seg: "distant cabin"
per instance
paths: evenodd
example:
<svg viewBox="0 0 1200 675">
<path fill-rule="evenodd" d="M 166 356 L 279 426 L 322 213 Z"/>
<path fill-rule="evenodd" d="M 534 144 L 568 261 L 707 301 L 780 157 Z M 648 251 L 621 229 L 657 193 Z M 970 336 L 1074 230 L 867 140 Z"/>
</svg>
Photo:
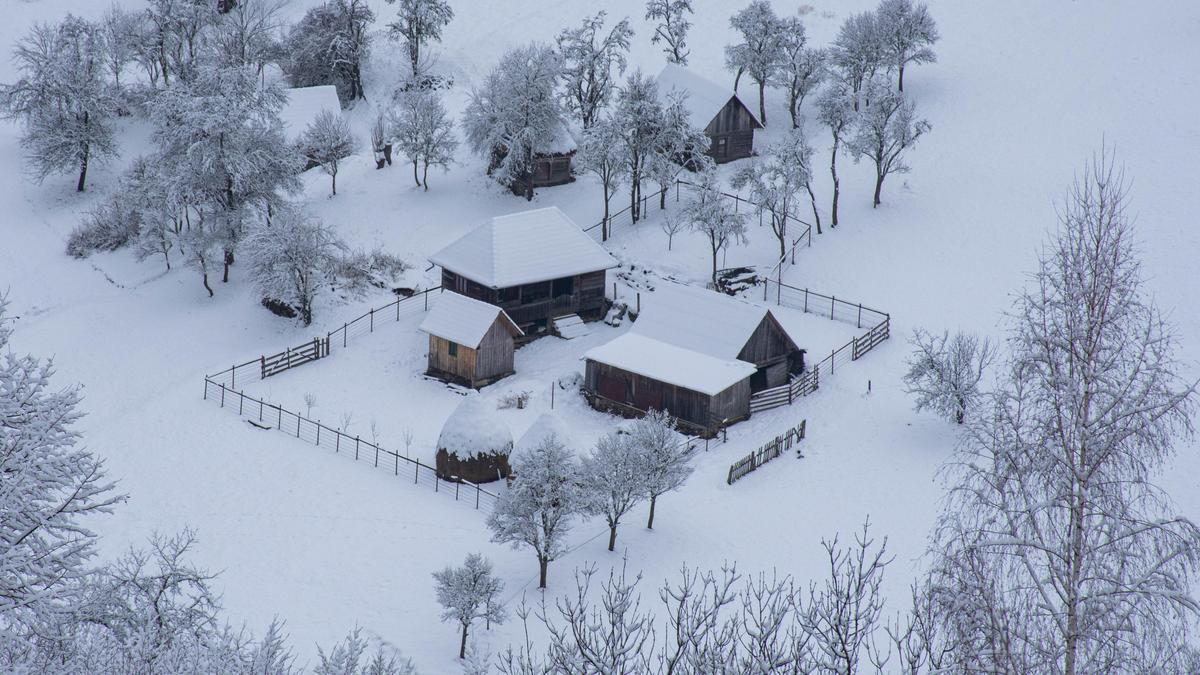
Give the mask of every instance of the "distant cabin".
<svg viewBox="0 0 1200 675">
<path fill-rule="evenodd" d="M 523 195 L 531 179 L 533 189 L 566 184 L 575 180 L 572 164 L 573 158 L 577 150 L 576 142 L 564 125 L 558 132 L 541 141 L 535 149 L 533 159 L 534 167 L 531 173 L 507 186 L 516 194 Z M 508 151 L 503 147 L 493 148 L 487 172 L 490 175 L 497 169 Z"/>
<path fill-rule="evenodd" d="M 685 95 L 684 101 L 692 127 L 702 128 L 711 141 L 708 153 L 718 164 L 752 156 L 754 131 L 763 127 L 756 114 L 740 98 L 737 93 L 676 64 L 668 64 L 657 77 L 660 96 L 666 100 L 670 93 L 680 93 Z"/>
<path fill-rule="evenodd" d="M 554 320 L 596 320 L 602 318 L 607 308 L 605 296 L 606 270 L 617 266 L 617 261 L 556 206 L 492 218 L 428 258 L 442 268 L 441 281 L 443 289 L 497 306 L 523 331 L 527 341 L 552 328 Z"/>
<path fill-rule="evenodd" d="M 321 112 L 326 110 L 340 116 L 342 110 L 336 87 L 332 85 L 315 86 L 286 89 L 287 100 L 280 112 L 285 137 L 289 145 L 296 146 L 309 126 L 313 123 Z M 313 168 L 317 164 L 310 160 L 305 169 Z"/>
<path fill-rule="evenodd" d="M 525 335 L 500 307 L 454 293 L 443 293 L 418 329 L 429 335 L 427 375 L 478 389 L 514 373 L 514 339 Z"/>
</svg>

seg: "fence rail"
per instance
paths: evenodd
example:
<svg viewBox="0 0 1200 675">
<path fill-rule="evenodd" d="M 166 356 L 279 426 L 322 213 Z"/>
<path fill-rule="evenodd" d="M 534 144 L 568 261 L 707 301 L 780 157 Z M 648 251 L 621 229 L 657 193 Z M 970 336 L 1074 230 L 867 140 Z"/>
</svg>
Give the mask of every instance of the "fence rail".
<svg viewBox="0 0 1200 675">
<path fill-rule="evenodd" d="M 236 406 L 237 414 L 259 429 L 274 429 L 317 446 L 333 450 L 337 454 L 353 455 L 355 461 L 365 460 L 375 468 L 392 469 L 395 476 L 431 487 L 437 492 L 453 496 L 455 500 L 471 502 L 475 509 L 492 510 L 499 499 L 499 494 L 464 479 L 447 480 L 439 477 L 435 469 L 419 461 L 355 436 L 350 435 L 265 400 L 251 396 L 206 377 L 205 381 L 204 398 L 218 404 L 222 408 L 232 410 Z"/>
<path fill-rule="evenodd" d="M 806 420 L 802 420 L 800 424 L 788 430 L 737 462 L 731 465 L 728 473 L 727 484 L 731 484 L 742 477 L 754 471 L 764 464 L 779 456 L 785 451 L 791 449 L 794 444 L 805 438 L 806 428 Z"/>
</svg>

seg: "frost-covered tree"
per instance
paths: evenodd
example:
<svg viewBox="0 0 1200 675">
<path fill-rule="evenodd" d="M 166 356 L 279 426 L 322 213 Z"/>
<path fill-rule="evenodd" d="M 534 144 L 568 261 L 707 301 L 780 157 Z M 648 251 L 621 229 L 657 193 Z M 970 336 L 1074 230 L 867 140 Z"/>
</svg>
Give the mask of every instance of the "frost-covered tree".
<svg viewBox="0 0 1200 675">
<path fill-rule="evenodd" d="M 780 65 L 780 57 L 784 43 L 784 30 L 789 26 L 777 16 L 767 0 L 753 0 L 749 5 L 731 17 L 730 24 L 740 35 L 742 42 L 725 47 L 725 67 L 736 72 L 734 88 L 736 92 L 742 74 L 749 75 L 758 86 L 759 112 L 760 121 L 765 125 L 767 121 L 765 109 L 765 88 L 777 75 Z"/>
<path fill-rule="evenodd" d="M 336 181 L 341 161 L 353 155 L 356 149 L 357 141 L 346 119 L 339 113 L 323 109 L 304 131 L 300 143 L 304 156 L 316 163 L 331 177 L 331 194 L 336 197 Z"/>
<path fill-rule="evenodd" d="M 390 32 L 403 40 L 410 63 L 414 80 L 419 83 L 425 72 L 428 59 L 423 57 L 422 50 L 429 42 L 440 42 L 443 30 L 454 17 L 454 13 L 447 0 L 385 0 L 389 4 L 398 4 L 398 14 L 396 20 L 388 25 Z"/>
<path fill-rule="evenodd" d="M 323 288 L 339 253 L 346 248 L 330 228 L 319 221 L 305 216 L 290 207 L 277 212 L 270 225 L 256 228 L 246 242 L 245 248 L 249 259 L 249 278 L 263 298 L 283 303 L 293 308 L 306 327 L 312 323 L 314 300 Z"/>
<path fill-rule="evenodd" d="M 940 38 L 936 25 L 925 3 L 914 4 L 911 0 L 882 0 L 877 10 L 879 36 L 890 67 L 897 69 L 899 91 L 903 91 L 905 66 L 911 63 L 931 63 L 937 60 L 932 45 Z"/>
<path fill-rule="evenodd" d="M 888 59 L 881 34 L 879 18 L 875 11 L 867 11 L 850 15 L 843 23 L 835 40 L 829 49 L 829 59 L 835 76 L 848 86 L 851 92 L 857 95 L 870 78 L 874 76 L 880 69 L 888 67 Z"/>
<path fill-rule="evenodd" d="M 633 447 L 640 465 L 644 495 L 650 502 L 647 528 L 653 528 L 657 499 L 667 493 L 679 489 L 687 481 L 693 470 L 691 463 L 697 449 L 675 430 L 675 421 L 668 412 L 653 409 L 643 417 L 635 421 L 628 430 L 629 437 L 628 442 Z"/>
<path fill-rule="evenodd" d="M 746 189 L 755 203 L 770 214 L 770 225 L 779 243 L 780 260 L 787 255 L 788 233 L 789 220 L 796 220 L 795 213 L 801 190 L 809 189 L 811 194 L 811 163 L 812 149 L 808 144 L 802 129 L 793 129 L 780 141 L 768 147 L 764 156 L 739 169 L 733 176 L 732 185 L 739 190 Z"/>
<path fill-rule="evenodd" d="M 261 75 L 268 63 L 281 56 L 281 37 L 283 25 L 280 13 L 288 0 L 238 0 L 230 9 L 220 15 L 212 32 L 211 49 L 218 63 L 241 67 L 251 66 Z"/>
<path fill-rule="evenodd" d="M 664 113 L 656 81 L 637 70 L 628 77 L 625 86 L 621 88 L 613 115 L 613 122 L 622 133 L 626 167 L 623 173 L 629 187 L 631 216 L 635 223 L 642 217 L 641 210 L 642 184 L 646 179 L 659 141 Z"/>
<path fill-rule="evenodd" d="M 84 191 L 89 167 L 92 162 L 105 160 L 119 155 L 110 121 L 117 111 L 118 103 L 106 78 L 106 37 L 103 27 L 69 15 L 58 25 L 36 24 L 18 44 L 13 57 L 22 78 L 0 89 L 0 101 L 4 114 L 22 122 L 21 145 L 25 151 L 31 174 L 39 181 L 54 173 L 78 172 L 77 191 Z"/>
<path fill-rule="evenodd" d="M 870 159 L 875 166 L 876 178 L 872 207 L 877 207 L 881 202 L 881 193 L 885 177 L 895 173 L 905 173 L 910 169 L 904 160 L 904 153 L 932 128 L 928 121 L 917 117 L 914 101 L 878 82 L 873 82 L 864 87 L 870 102 L 862 107 L 856 119 L 854 132 L 847 140 L 847 149 L 856 160 L 865 157 Z"/>
<path fill-rule="evenodd" d="M 684 207 L 683 211 L 693 230 L 704 235 L 709 244 L 712 258 L 712 283 L 716 285 L 719 254 L 731 244 L 746 242 L 746 215 L 736 211 L 734 206 L 730 205 L 720 192 L 720 181 L 715 170 L 710 168 L 701 174 L 696 197 Z"/>
<path fill-rule="evenodd" d="M 783 20 L 785 25 L 782 33 L 780 61 L 772 84 L 786 90 L 793 129 L 800 126 L 800 109 L 805 99 L 819 87 L 826 77 L 826 63 L 827 55 L 824 49 L 806 47 L 807 41 L 802 21 L 797 17 L 790 17 Z"/>
<path fill-rule="evenodd" d="M 473 89 L 462 121 L 468 141 L 473 151 L 490 161 L 495 178 L 505 185 L 524 185 L 525 199 L 532 200 L 534 159 L 539 148 L 566 133 L 564 114 L 557 92 L 557 85 L 561 72 L 561 59 L 555 49 L 542 44 L 535 43 L 507 51 L 480 86 Z"/>
<path fill-rule="evenodd" d="M 119 92 L 122 87 L 121 77 L 128 65 L 135 60 L 136 44 L 143 16 L 135 11 L 128 10 L 115 2 L 105 12 L 100 22 L 104 35 L 104 60 L 113 84 Z"/>
<path fill-rule="evenodd" d="M 340 98 L 344 101 L 366 99 L 361 67 L 368 55 L 370 46 L 370 27 L 376 18 L 365 0 L 329 0 L 308 10 L 302 19 L 290 29 L 284 45 L 288 58 L 283 65 L 291 86 L 298 87 L 333 84 L 337 86 Z"/>
<path fill-rule="evenodd" d="M 318 646 L 318 661 L 313 671 L 313 675 L 417 675 L 417 671 L 411 660 L 405 657 L 393 647 L 381 642 L 377 646 L 373 655 L 369 654 L 371 640 L 362 635 L 362 628 L 355 627 L 345 638 L 327 651 Z"/>
<path fill-rule="evenodd" d="M 399 106 L 389 117 L 390 136 L 412 164 L 414 180 L 417 186 L 428 190 L 428 168 L 434 166 L 447 170 L 454 161 L 454 156 L 459 144 L 453 123 L 440 99 L 434 92 L 426 90 L 415 90 L 406 93 L 401 98 Z"/>
<path fill-rule="evenodd" d="M 625 434 L 611 433 L 599 438 L 594 447 L 581 463 L 582 509 L 586 513 L 604 518 L 609 530 L 608 551 L 615 550 L 616 536 L 621 519 L 645 498 L 644 476 L 637 447 L 633 445 Z"/>
<path fill-rule="evenodd" d="M 954 482 L 932 550 L 937 554 L 932 592 L 939 601 L 942 633 L 951 638 L 952 670 L 967 664 L 1018 671 L 1069 674 L 1103 672 L 1185 672 L 1194 653 L 1189 644 L 1199 606 L 1190 589 L 1200 561 L 1200 527 L 1172 513 L 1168 499 L 1152 481 L 1172 455 L 1175 442 L 1190 435 L 1195 384 L 1181 379 L 1171 327 L 1142 289 L 1142 273 L 1127 201 L 1128 182 L 1107 153 L 1100 154 L 1077 179 L 1060 210 L 1058 231 L 1039 261 L 1038 271 L 1013 310 L 1008 371 L 988 414 L 977 416 L 951 469 Z"/>
<path fill-rule="evenodd" d="M 843 142 L 847 141 L 854 128 L 856 117 L 854 107 L 856 98 L 845 83 L 841 81 L 832 81 L 817 99 L 818 113 L 817 118 L 819 122 L 830 130 L 833 142 L 830 153 L 830 169 L 833 187 L 830 228 L 838 226 L 838 205 L 840 193 L 840 183 L 837 171 L 837 158 Z"/>
<path fill-rule="evenodd" d="M 158 67 L 164 84 L 192 79 L 205 55 L 210 30 L 219 16 L 215 4 L 206 0 L 150 0 L 146 15 L 150 23 L 148 35 L 158 56 Z"/>
<path fill-rule="evenodd" d="M 687 34 L 692 25 L 686 16 L 694 13 L 691 0 L 647 0 L 645 17 L 647 21 L 657 21 L 654 34 L 651 39 L 651 44 L 665 43 L 664 51 L 669 63 L 686 66 L 689 53 L 686 43 Z"/>
<path fill-rule="evenodd" d="M 517 476 L 510 489 L 502 495 L 487 523 L 492 532 L 492 542 L 512 544 L 515 549 L 526 545 L 535 553 L 539 566 L 539 588 L 545 588 L 549 563 L 566 553 L 566 537 L 570 530 L 571 522 L 580 509 L 578 465 L 573 453 L 555 437 L 551 437 L 531 450 L 519 453 L 512 458 L 512 464 Z"/>
<path fill-rule="evenodd" d="M 908 371 L 903 378 L 908 393 L 916 395 L 915 410 L 928 409 L 949 420 L 963 424 L 968 412 L 974 409 L 982 396 L 979 386 L 987 368 L 994 359 L 995 351 L 991 342 L 985 338 L 981 340 L 975 335 L 957 332 L 952 337 L 947 330 L 937 337 L 922 329 L 915 329 L 909 342 L 914 350 L 908 361 Z"/>
<path fill-rule="evenodd" d="M 121 499 L 106 475 L 102 460 L 80 446 L 80 433 L 73 428 L 82 415 L 78 410 L 82 395 L 76 387 L 55 387 L 53 363 L 31 355 L 20 356 L 12 352 L 9 343 L 12 332 L 7 314 L 7 298 L 0 295 L 0 476 L 0 610 L 0 665 L 4 664 L 4 653 L 38 637 L 59 638 L 59 626 L 82 607 L 87 597 L 82 585 L 89 571 L 89 562 L 95 554 L 96 535 L 88 528 L 91 515 L 108 512 Z"/>
<path fill-rule="evenodd" d="M 714 164 L 712 158 L 706 154 L 711 144 L 711 140 L 702 129 L 693 127 L 686 103 L 686 95 L 672 92 L 668 96 L 658 123 L 651 154 L 646 168 L 648 174 L 659 186 L 659 208 L 665 210 L 668 190 L 685 168 L 695 171 L 704 171 Z"/>
<path fill-rule="evenodd" d="M 562 59 L 562 76 L 566 108 L 577 117 L 585 130 L 591 127 L 610 100 L 616 88 L 616 77 L 624 73 L 633 31 L 627 18 L 621 20 L 605 33 L 606 12 L 601 11 L 594 16 L 585 18 L 580 27 L 564 29 L 555 40 Z"/>
<path fill-rule="evenodd" d="M 442 622 L 456 622 L 461 629 L 459 659 L 465 659 L 468 645 L 468 631 L 475 621 L 485 621 L 487 625 L 503 623 L 508 618 L 504 607 L 497 602 L 504 586 L 503 582 L 494 575 L 491 562 L 478 553 L 469 554 L 461 567 L 447 567 L 433 574 L 438 601 L 443 609 Z"/>
<path fill-rule="evenodd" d="M 604 199 L 604 212 L 601 237 L 606 242 L 610 234 L 609 227 L 610 201 L 619 188 L 627 162 L 624 131 L 612 115 L 600 119 L 582 133 L 578 150 L 574 158 L 573 163 L 577 170 L 593 173 L 599 179 Z"/>
</svg>

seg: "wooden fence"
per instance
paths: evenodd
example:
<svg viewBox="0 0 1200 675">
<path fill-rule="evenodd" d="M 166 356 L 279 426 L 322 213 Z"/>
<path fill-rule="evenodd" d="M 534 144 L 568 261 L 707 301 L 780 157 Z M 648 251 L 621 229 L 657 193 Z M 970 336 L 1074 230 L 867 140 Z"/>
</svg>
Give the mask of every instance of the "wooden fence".
<svg viewBox="0 0 1200 675">
<path fill-rule="evenodd" d="M 329 355 L 329 343 L 328 338 L 316 338 L 299 346 L 271 356 L 260 356 L 261 380 L 271 376 Z"/>
<path fill-rule="evenodd" d="M 764 464 L 779 456 L 784 452 L 792 448 L 794 444 L 805 438 L 806 426 L 806 420 L 802 420 L 800 424 L 788 430 L 737 462 L 731 465 L 728 473 L 727 484 L 731 484 L 742 477 L 754 471 Z"/>
</svg>

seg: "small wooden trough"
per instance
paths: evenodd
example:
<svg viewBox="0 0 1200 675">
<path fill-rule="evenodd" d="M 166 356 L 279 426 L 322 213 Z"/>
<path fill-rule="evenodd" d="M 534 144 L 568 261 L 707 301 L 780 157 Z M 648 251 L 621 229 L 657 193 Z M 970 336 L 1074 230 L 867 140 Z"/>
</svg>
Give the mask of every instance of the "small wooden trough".
<svg viewBox="0 0 1200 675">
<path fill-rule="evenodd" d="M 427 374 L 436 378 L 478 389 L 514 373 L 515 339 L 525 335 L 502 309 L 493 305 L 455 293 L 443 293 L 418 329 L 429 334 Z"/>
<path fill-rule="evenodd" d="M 511 472 L 509 458 L 513 445 L 512 433 L 496 414 L 494 408 L 487 404 L 477 395 L 471 395 L 464 400 L 447 420 L 439 437 L 435 465 L 438 477 L 444 480 L 466 480 L 477 484 L 491 482 L 507 478 Z"/>
</svg>

